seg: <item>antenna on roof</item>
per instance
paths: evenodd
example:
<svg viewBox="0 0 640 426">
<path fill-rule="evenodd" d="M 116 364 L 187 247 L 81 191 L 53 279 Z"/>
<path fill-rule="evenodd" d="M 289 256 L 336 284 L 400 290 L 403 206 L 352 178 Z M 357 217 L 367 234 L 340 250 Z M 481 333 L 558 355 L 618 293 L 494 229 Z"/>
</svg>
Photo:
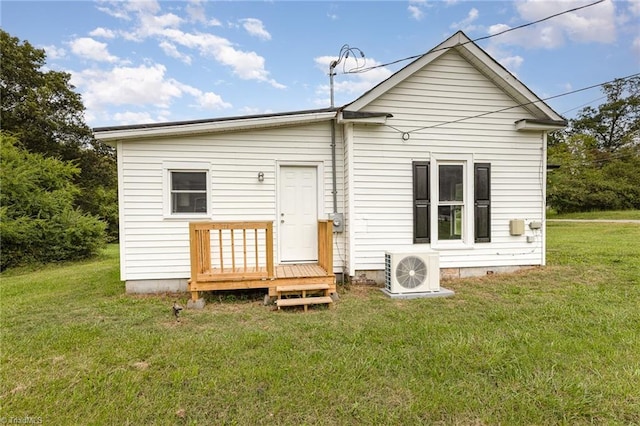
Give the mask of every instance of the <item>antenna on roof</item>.
<svg viewBox="0 0 640 426">
<path fill-rule="evenodd" d="M 356 66 L 347 72 L 351 72 L 363 68 L 365 64 L 365 61 L 361 65 L 358 59 L 358 54 L 361 58 L 365 58 L 365 55 L 363 51 L 356 47 L 351 48 L 348 44 L 344 44 L 341 49 L 337 59 L 331 62 L 329 67 L 331 108 L 335 107 L 334 106 L 334 85 L 335 67 L 342 62 L 343 62 L 343 71 L 346 65 L 346 61 L 344 62 L 342 61 L 350 57 L 348 56 L 351 54 L 356 62 Z"/>
</svg>

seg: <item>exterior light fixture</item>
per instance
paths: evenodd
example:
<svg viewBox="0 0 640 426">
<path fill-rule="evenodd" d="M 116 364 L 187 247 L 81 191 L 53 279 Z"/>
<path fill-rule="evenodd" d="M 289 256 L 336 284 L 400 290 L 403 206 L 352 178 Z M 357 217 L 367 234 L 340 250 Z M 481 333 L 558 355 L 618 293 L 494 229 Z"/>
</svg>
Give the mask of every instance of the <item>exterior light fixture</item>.
<svg viewBox="0 0 640 426">
<path fill-rule="evenodd" d="M 264 173 L 260 171 L 259 173 L 258 171 L 258 180 L 259 182 L 263 182 L 264 180 Z"/>
</svg>

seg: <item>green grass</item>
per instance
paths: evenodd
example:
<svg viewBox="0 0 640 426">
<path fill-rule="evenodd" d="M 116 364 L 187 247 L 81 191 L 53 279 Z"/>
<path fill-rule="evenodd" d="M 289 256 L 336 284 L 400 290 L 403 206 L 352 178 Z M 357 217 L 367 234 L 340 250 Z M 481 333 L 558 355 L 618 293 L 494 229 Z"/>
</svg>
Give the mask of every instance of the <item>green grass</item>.
<svg viewBox="0 0 640 426">
<path fill-rule="evenodd" d="M 315 308 L 306 314 L 296 311 L 275 311 L 263 306 L 258 298 L 239 293 L 236 298 L 212 296 L 204 310 L 185 311 L 179 324 L 172 317 L 170 307 L 176 297 L 185 304 L 187 295 L 129 296 L 118 279 L 117 247 L 111 245 L 98 260 L 31 270 L 15 270 L 2 274 L 0 288 L 1 325 L 0 418 L 40 417 L 44 424 L 337 424 L 640 424 L 640 228 L 637 224 L 549 223 L 548 266 L 512 275 L 497 275 L 446 283 L 457 292 L 454 298 L 393 301 L 372 287 L 342 288 L 341 299 L 334 309 Z"/>
<path fill-rule="evenodd" d="M 583 212 L 573 213 L 557 214 L 552 210 L 548 212 L 548 218 L 553 219 L 585 219 L 608 220 L 640 220 L 640 210 L 603 211 Z"/>
</svg>

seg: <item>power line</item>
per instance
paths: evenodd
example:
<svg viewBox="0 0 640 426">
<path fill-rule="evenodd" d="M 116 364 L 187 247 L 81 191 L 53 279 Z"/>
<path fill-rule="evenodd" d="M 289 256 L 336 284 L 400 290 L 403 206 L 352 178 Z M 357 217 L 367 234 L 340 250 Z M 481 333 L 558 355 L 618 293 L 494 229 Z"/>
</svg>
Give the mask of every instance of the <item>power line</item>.
<svg viewBox="0 0 640 426">
<path fill-rule="evenodd" d="M 575 107 L 569 109 L 562 112 L 561 114 L 563 115 L 569 112 L 577 109 L 582 108 L 591 104 L 597 101 L 599 101 L 606 98 L 608 96 L 604 95 L 606 96 L 601 96 L 597 98 L 587 102 Z"/>
<path fill-rule="evenodd" d="M 471 116 L 463 117 L 458 119 L 422 127 L 407 131 L 403 131 L 391 125 L 385 125 L 390 128 L 391 128 L 404 135 L 432 128 L 440 127 L 445 125 L 452 124 L 468 120 L 502 112 L 513 109 L 530 105 L 573 94 L 600 87 L 604 85 L 613 83 L 620 80 L 628 80 L 635 77 L 640 76 L 640 73 L 636 73 L 627 76 L 613 79 L 605 82 L 592 85 L 578 89 L 551 96 L 546 98 L 519 104 Z"/>
<path fill-rule="evenodd" d="M 546 17 L 538 20 L 527 23 L 492 34 L 467 41 L 454 46 L 449 46 L 431 50 L 426 53 L 431 53 L 449 49 L 451 48 L 481 41 L 502 35 L 509 32 L 517 30 L 543 22 L 565 14 L 588 8 L 604 2 L 606 0 L 598 0 L 598 1 L 585 5 L 566 10 Z M 352 71 L 345 72 L 342 74 L 355 74 L 367 72 L 371 70 L 396 64 L 402 62 L 415 59 L 425 55 L 425 53 L 415 55 L 381 64 Z"/>
</svg>

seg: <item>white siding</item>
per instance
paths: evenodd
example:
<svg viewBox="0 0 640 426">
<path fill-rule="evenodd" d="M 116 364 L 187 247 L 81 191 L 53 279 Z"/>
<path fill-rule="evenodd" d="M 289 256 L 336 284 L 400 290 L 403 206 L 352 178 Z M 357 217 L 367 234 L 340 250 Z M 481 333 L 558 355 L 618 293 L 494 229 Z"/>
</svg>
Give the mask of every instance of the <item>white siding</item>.
<svg viewBox="0 0 640 426">
<path fill-rule="evenodd" d="M 441 157 L 451 154 L 468 155 L 475 162 L 491 162 L 491 243 L 475 243 L 471 248 L 451 250 L 439 248 L 442 268 L 530 265 L 541 264 L 543 260 L 543 236 L 537 235 L 535 243 L 526 243 L 526 236 L 509 236 L 509 219 L 541 220 L 543 215 L 543 181 L 545 172 L 542 134 L 538 132 L 516 132 L 514 125 L 515 120 L 534 117 L 454 51 L 450 51 L 366 106 L 363 110 L 392 113 L 385 126 L 354 125 L 353 144 L 354 169 L 350 171 L 353 199 L 349 199 L 353 240 L 350 245 L 355 249 L 354 270 L 378 270 L 384 268 L 384 250 L 429 249 L 429 244 L 413 245 L 412 160 L 430 160 L 432 153 Z M 510 107 L 514 108 L 498 113 L 444 125 L 449 122 Z M 410 132 L 410 140 L 403 141 L 402 132 Z M 467 203 L 468 209 L 473 209 L 473 193 Z M 467 173 L 474 173 L 472 163 Z M 527 227 L 527 235 L 534 235 Z"/>
<path fill-rule="evenodd" d="M 332 211 L 332 172 L 329 122 L 322 122 L 307 125 L 185 137 L 123 142 L 118 144 L 121 222 L 121 279 L 127 280 L 182 279 L 190 276 L 189 255 L 188 220 L 169 218 L 164 215 L 164 199 L 163 162 L 183 162 L 210 163 L 210 215 L 199 220 L 237 221 L 241 220 L 274 221 L 274 250 L 277 255 L 278 229 L 276 187 L 278 164 L 295 163 L 319 164 L 323 175 L 319 177 L 319 185 L 323 193 L 321 218 L 327 218 Z M 342 190 L 343 163 L 340 135 L 338 131 L 337 167 L 338 187 L 338 210 L 345 211 Z M 337 271 L 342 267 L 339 252 L 344 258 L 344 243 L 339 237 L 335 244 L 342 244 L 340 251 L 334 249 Z M 260 170 L 265 173 L 264 183 L 258 182 L 257 175 Z"/>
</svg>

